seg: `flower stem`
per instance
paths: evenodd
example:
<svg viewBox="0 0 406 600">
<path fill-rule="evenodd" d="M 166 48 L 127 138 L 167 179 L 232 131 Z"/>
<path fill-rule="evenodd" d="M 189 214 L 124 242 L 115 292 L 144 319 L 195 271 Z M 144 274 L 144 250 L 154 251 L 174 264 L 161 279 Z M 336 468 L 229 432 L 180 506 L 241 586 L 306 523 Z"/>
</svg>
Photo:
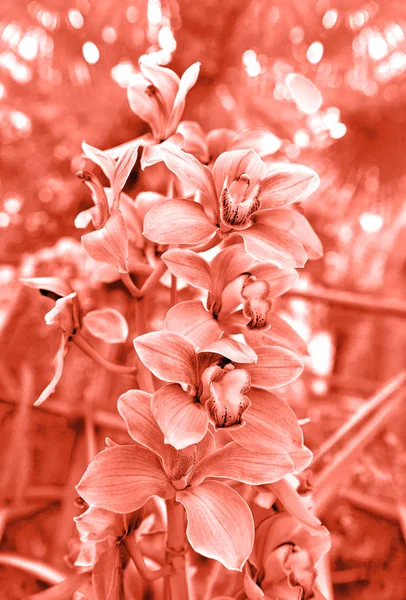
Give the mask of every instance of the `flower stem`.
<svg viewBox="0 0 406 600">
<path fill-rule="evenodd" d="M 98 352 L 79 332 L 72 338 L 72 342 L 78 347 L 97 364 L 112 372 L 123 374 L 132 375 L 136 372 L 136 368 L 131 366 L 119 365 L 112 363 L 98 353 Z"/>
<path fill-rule="evenodd" d="M 173 307 L 176 303 L 177 305 L 177 278 L 176 276 L 172 274 L 171 276 L 171 280 L 170 301 L 170 307 Z"/>
<path fill-rule="evenodd" d="M 121 273 L 121 279 L 123 283 L 129 292 L 133 297 L 138 298 L 140 297 L 140 291 L 137 287 L 133 282 L 129 274 L 130 273 Z"/>
<path fill-rule="evenodd" d="M 166 559 L 168 563 L 172 564 L 175 572 L 168 578 L 171 592 L 171 600 L 188 600 L 189 596 L 185 564 L 185 556 L 187 549 L 185 509 L 181 503 L 180 503 L 173 498 L 166 501 L 168 526 L 167 543 L 166 549 L 167 549 Z"/>
<path fill-rule="evenodd" d="M 165 263 L 162 260 L 155 268 L 144 283 L 141 288 L 139 292 L 139 297 L 144 297 L 153 287 L 159 280 L 162 276 L 167 268 Z"/>
<path fill-rule="evenodd" d="M 146 567 L 143 555 L 137 544 L 134 533 L 124 539 L 124 544 L 130 556 L 142 578 L 148 581 L 152 581 L 170 575 L 173 571 L 173 567 L 169 564 L 157 570 L 150 570 Z"/>
</svg>

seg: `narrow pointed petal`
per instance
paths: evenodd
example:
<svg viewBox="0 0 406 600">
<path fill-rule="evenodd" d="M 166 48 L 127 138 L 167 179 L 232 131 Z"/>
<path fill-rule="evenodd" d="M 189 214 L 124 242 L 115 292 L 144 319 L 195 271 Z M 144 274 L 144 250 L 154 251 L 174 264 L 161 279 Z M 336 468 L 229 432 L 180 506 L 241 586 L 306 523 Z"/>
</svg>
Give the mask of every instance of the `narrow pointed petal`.
<svg viewBox="0 0 406 600">
<path fill-rule="evenodd" d="M 206 310 L 200 301 L 187 301 L 176 304 L 168 311 L 165 322 L 165 326 L 167 330 L 179 333 L 190 339 L 196 348 L 202 348 L 218 340 L 223 335 L 223 330 L 211 313 Z"/>
<path fill-rule="evenodd" d="M 257 363 L 247 365 L 244 363 L 244 369 L 250 374 L 251 380 L 251 386 L 270 391 L 273 389 L 286 385 L 297 379 L 303 371 L 304 366 L 299 357 L 288 349 L 276 346 L 265 346 L 253 348 L 258 357 Z"/>
<path fill-rule="evenodd" d="M 194 386 L 198 385 L 197 374 L 197 365 L 195 351 L 193 344 L 184 336 L 175 332 L 165 331 L 157 331 L 144 334 L 134 339 L 134 346 L 138 355 L 143 363 L 155 376 L 164 381 L 188 384 Z"/>
<path fill-rule="evenodd" d="M 303 500 L 297 492 L 285 478 L 275 483 L 269 485 L 273 492 L 274 491 L 288 512 L 306 525 L 313 528 L 320 529 L 321 522 L 313 514 L 306 505 Z"/>
<path fill-rule="evenodd" d="M 283 401 L 267 391 L 251 388 L 247 394 L 252 404 L 245 414 L 246 425 L 242 428 L 237 430 L 230 430 L 230 435 L 238 444 L 251 451 L 269 453 L 287 453 L 303 448 L 303 435 L 293 410 Z"/>
<path fill-rule="evenodd" d="M 124 598 L 123 576 L 122 563 L 120 549 L 118 544 L 114 544 L 101 555 L 94 568 L 92 574 L 92 584 L 98 599 L 121 600 Z"/>
<path fill-rule="evenodd" d="M 217 195 L 212 174 L 210 170 L 192 155 L 185 152 L 175 145 L 167 143 L 162 148 L 163 159 L 166 165 L 174 174 L 178 176 L 180 180 L 194 188 L 201 191 L 213 204 L 217 204 Z"/>
<path fill-rule="evenodd" d="M 223 338 L 220 340 L 216 341 L 201 349 L 197 354 L 206 353 L 216 353 L 230 359 L 231 361 L 243 364 L 252 363 L 256 362 L 258 358 L 255 351 L 248 346 L 231 338 Z"/>
<path fill-rule="evenodd" d="M 320 259 L 323 255 L 323 248 L 322 243 L 315 231 L 314 231 L 306 217 L 298 212 L 296 210 L 294 216 L 295 224 L 292 232 L 296 235 L 303 245 L 310 259 Z"/>
<path fill-rule="evenodd" d="M 269 294 L 270 299 L 280 296 L 293 287 L 298 279 L 297 271 L 293 269 L 281 269 L 271 264 L 262 263 L 254 266 L 250 270 L 251 275 L 255 276 L 259 280 L 263 280 L 268 282 L 270 287 Z"/>
<path fill-rule="evenodd" d="M 208 421 L 207 414 L 203 406 L 177 384 L 170 384 L 165 385 L 153 394 L 151 402 L 151 410 L 161 429 L 165 436 L 164 441 L 177 449 L 182 449 L 192 444 L 195 444 L 202 440 L 207 431 L 208 425 Z"/>
<path fill-rule="evenodd" d="M 256 216 L 256 221 L 253 226 L 239 232 L 243 238 L 246 251 L 255 259 L 261 262 L 271 262 L 282 268 L 292 268 L 303 267 L 307 259 L 307 255 L 302 245 L 298 239 L 290 234 L 280 230 L 268 223 L 263 222 Z"/>
<path fill-rule="evenodd" d="M 91 160 L 100 167 L 108 179 L 112 182 L 114 170 L 114 160 L 107 154 L 103 151 L 97 148 L 90 145 L 83 141 L 82 144 L 82 148 L 85 156 Z"/>
<path fill-rule="evenodd" d="M 112 182 L 113 198 L 118 201 L 119 196 L 125 185 L 138 158 L 138 151 L 140 146 L 140 142 L 138 139 L 133 145 L 126 148 L 120 155 L 115 165 L 113 178 Z"/>
<path fill-rule="evenodd" d="M 193 486 L 199 485 L 206 477 L 216 477 L 230 479 L 251 485 L 258 485 L 277 481 L 292 470 L 293 466 L 293 462 L 286 453 L 275 454 L 251 452 L 233 442 L 216 451 L 204 459 L 195 467 L 192 477 L 189 482 Z"/>
<path fill-rule="evenodd" d="M 261 209 L 277 209 L 295 202 L 301 202 L 305 200 L 319 187 L 320 181 L 319 177 L 316 172 L 312 169 L 303 165 L 278 163 L 273 165 L 269 171 L 267 177 L 263 179 L 261 189 Z"/>
<path fill-rule="evenodd" d="M 234 150 L 222 153 L 215 162 L 213 168 L 213 175 L 217 191 L 220 194 L 223 189 L 226 178 L 229 184 L 243 173 L 249 176 L 251 186 L 260 181 L 265 176 L 266 170 L 265 165 L 255 151 L 251 150 Z"/>
<path fill-rule="evenodd" d="M 193 154 L 198 160 L 204 164 L 209 163 L 209 152 L 205 134 L 199 124 L 193 121 L 182 121 L 177 128 L 177 133 L 179 133 L 183 136 L 184 140 L 183 150 L 188 153 Z"/>
<path fill-rule="evenodd" d="M 173 105 L 173 109 L 167 125 L 167 135 L 172 134 L 175 130 L 181 119 L 184 111 L 186 97 L 191 88 L 195 85 L 199 75 L 201 63 L 200 62 L 196 62 L 187 69 L 182 75 L 177 93 Z"/>
<path fill-rule="evenodd" d="M 172 497 L 174 493 L 174 489 L 165 475 L 159 458 L 152 452 L 144 448 L 123 445 L 105 449 L 99 453 L 89 465 L 76 489 L 88 504 L 122 514 L 132 512 L 141 507 L 154 495 L 166 499 Z"/>
<path fill-rule="evenodd" d="M 204 240 L 216 231 L 216 227 L 212 224 L 206 215 L 201 205 L 191 200 L 165 200 L 154 205 L 145 216 L 144 223 L 144 236 L 150 240 L 157 243 L 168 244 L 196 244 Z"/>
<path fill-rule="evenodd" d="M 40 290 L 40 292 L 46 292 L 42 295 L 47 295 L 51 297 L 51 293 L 59 298 L 70 295 L 74 291 L 68 282 L 63 279 L 55 277 L 37 277 L 35 278 L 20 278 L 21 283 L 25 286 Z M 57 298 L 53 298 L 56 300 Z"/>
<path fill-rule="evenodd" d="M 128 325 L 126 320 L 121 313 L 114 309 L 108 308 L 91 311 L 85 315 L 83 322 L 92 335 L 99 338 L 108 343 L 121 343 L 125 342 L 128 336 Z"/>
<path fill-rule="evenodd" d="M 53 377 L 51 381 L 46 387 L 35 402 L 34 401 L 34 406 L 39 406 L 53 394 L 55 390 L 56 386 L 59 382 L 62 376 L 63 372 L 64 360 L 67 352 L 68 336 L 64 334 L 61 337 L 61 342 L 58 350 L 53 362 L 55 367 L 55 372 Z"/>
<path fill-rule="evenodd" d="M 280 148 L 282 143 L 280 139 L 268 130 L 261 128 L 252 128 L 244 131 L 233 138 L 231 143 L 231 147 L 233 150 L 242 149 L 252 149 L 261 157 L 272 155 Z"/>
<path fill-rule="evenodd" d="M 183 504 L 186 510 L 188 523 L 186 532 L 189 541 L 194 550 L 204 556 L 217 560 L 223 564 L 227 569 L 241 571 L 252 550 L 254 539 L 254 525 L 251 512 L 245 500 L 233 489 L 222 483 L 214 481 L 206 481 L 197 487 L 177 492 L 176 498 Z"/>
<path fill-rule="evenodd" d="M 140 69 L 145 78 L 151 82 L 160 92 L 165 105 L 167 117 L 169 116 L 172 110 L 176 95 L 179 88 L 180 80 L 176 73 L 170 69 L 157 65 L 149 63 L 144 57 L 139 60 Z"/>
<path fill-rule="evenodd" d="M 211 290 L 211 282 L 210 269 L 208 264 L 202 256 L 190 250 L 186 250 L 175 248 L 167 251 L 162 255 L 162 259 L 168 267 L 172 274 L 187 281 L 187 283 L 195 287 Z"/>
<path fill-rule="evenodd" d="M 93 201 L 95 206 L 86 211 L 84 211 L 77 216 L 75 220 L 75 226 L 79 228 L 83 228 L 88 220 L 89 215 L 95 228 L 99 229 L 103 227 L 109 217 L 110 213 L 108 200 L 104 189 L 99 179 L 94 174 L 89 171 L 79 171 L 77 175 L 87 186 L 90 189 Z"/>
<path fill-rule="evenodd" d="M 117 268 L 120 273 L 128 273 L 128 240 L 126 224 L 120 210 L 112 210 L 111 215 L 103 228 L 82 236 L 82 242 L 89 255 L 96 261 L 109 264 Z"/>
<path fill-rule="evenodd" d="M 151 394 L 138 390 L 130 390 L 120 396 L 118 400 L 118 411 L 126 423 L 129 434 L 135 441 L 144 446 L 162 458 L 165 465 L 170 465 L 176 457 L 173 448 L 165 444 L 163 434 L 151 412 Z"/>
<path fill-rule="evenodd" d="M 275 313 L 270 313 L 268 316 L 268 321 L 270 328 L 265 331 L 245 331 L 244 334 L 247 342 L 250 346 L 271 345 L 282 346 L 302 355 L 307 355 L 309 354 L 307 346 L 305 342 L 293 328 L 283 319 Z"/>
<path fill-rule="evenodd" d="M 140 74 L 134 78 L 134 79 L 127 88 L 127 99 L 132 112 L 142 120 L 149 124 L 151 128 L 153 136 L 156 141 L 160 141 L 164 133 L 166 115 L 166 111 L 163 99 L 158 89 Z"/>
</svg>

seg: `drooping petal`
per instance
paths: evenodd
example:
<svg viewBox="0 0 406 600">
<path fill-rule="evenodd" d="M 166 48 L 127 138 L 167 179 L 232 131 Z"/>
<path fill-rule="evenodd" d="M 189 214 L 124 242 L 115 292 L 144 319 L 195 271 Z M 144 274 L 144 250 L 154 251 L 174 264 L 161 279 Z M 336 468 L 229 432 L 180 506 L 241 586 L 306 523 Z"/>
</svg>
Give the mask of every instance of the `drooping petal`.
<svg viewBox="0 0 406 600">
<path fill-rule="evenodd" d="M 134 339 L 134 345 L 137 353 L 145 366 L 157 377 L 165 381 L 177 383 L 183 383 L 195 386 L 197 385 L 197 364 L 194 346 L 185 336 L 178 333 L 167 331 L 157 331 L 144 334 Z"/>
<path fill-rule="evenodd" d="M 113 197 L 115 201 L 118 201 L 119 196 L 125 185 L 137 160 L 139 147 L 140 147 L 140 141 L 136 140 L 131 147 L 130 145 L 122 151 L 115 165 L 112 183 Z"/>
<path fill-rule="evenodd" d="M 203 406 L 194 398 L 177 384 L 169 384 L 163 386 L 153 394 L 151 401 L 151 410 L 161 429 L 164 434 L 164 441 L 177 449 L 182 449 L 192 444 L 195 444 L 202 440 L 207 431 L 208 425 L 208 420 L 206 412 Z"/>
<path fill-rule="evenodd" d="M 62 297 L 70 295 L 74 291 L 68 282 L 63 279 L 55 277 L 38 277 L 34 278 L 20 278 L 20 280 L 25 286 L 37 289 L 44 295 L 50 297 L 55 300 Z"/>
<path fill-rule="evenodd" d="M 130 446 L 123 445 L 105 449 L 96 455 L 95 459 L 91 462 L 76 489 L 88 504 L 122 514 L 132 512 L 141 507 L 154 495 L 167 499 L 173 496 L 174 489 L 167 478 L 157 455 L 146 449 L 134 445 Z"/>
<path fill-rule="evenodd" d="M 99 338 L 108 343 L 120 343 L 125 342 L 128 336 L 128 325 L 126 320 L 121 313 L 114 309 L 108 308 L 91 311 L 84 316 L 84 324 L 92 335 Z"/>
<path fill-rule="evenodd" d="M 295 225 L 292 231 L 302 243 L 310 259 L 320 259 L 323 255 L 323 247 L 321 241 L 304 215 L 297 211 L 295 211 L 294 216 Z"/>
<path fill-rule="evenodd" d="M 282 268 L 290 268 L 303 267 L 307 259 L 307 255 L 300 241 L 294 236 L 277 228 L 272 226 L 272 222 L 269 218 L 265 219 L 262 215 L 267 211 L 261 211 L 255 215 L 255 222 L 251 227 L 238 232 L 243 238 L 246 251 L 255 259 L 261 262 L 271 262 Z"/>
<path fill-rule="evenodd" d="M 166 109 L 166 115 L 169 116 L 173 108 L 174 101 L 179 88 L 180 80 L 177 74 L 170 69 L 152 63 L 148 61 L 147 57 L 141 57 L 139 61 L 140 69 L 145 78 L 149 80 L 160 92 Z"/>
<path fill-rule="evenodd" d="M 143 121 L 147 122 L 150 126 L 155 140 L 159 142 L 164 135 L 165 123 L 167 116 L 163 97 L 157 88 L 140 74 L 133 78 L 131 83 L 127 88 L 127 97 L 131 110 Z"/>
<path fill-rule="evenodd" d="M 255 351 L 245 344 L 231 338 L 223 338 L 212 343 L 198 351 L 198 354 L 205 353 L 214 353 L 219 354 L 229 359 L 234 362 L 243 363 L 253 363 L 257 361 L 257 356 Z"/>
<path fill-rule="evenodd" d="M 135 441 L 146 447 L 162 458 L 166 466 L 171 465 L 175 458 L 176 453 L 172 447 L 164 443 L 164 436 L 155 419 L 151 411 L 151 394 L 138 390 L 130 390 L 119 397 L 117 406 L 119 413 L 126 423 L 129 434 Z"/>
<path fill-rule="evenodd" d="M 182 491 L 178 491 L 176 497 L 184 506 L 186 510 L 188 523 L 186 532 L 189 541 L 194 550 L 202 555 L 220 561 L 227 569 L 240 571 L 252 550 L 254 538 L 254 526 L 251 512 L 245 500 L 233 489 L 222 483 L 214 481 L 205 481 L 201 485 Z"/>
<path fill-rule="evenodd" d="M 205 134 L 199 124 L 193 121 L 182 121 L 177 128 L 177 132 L 183 136 L 184 140 L 183 150 L 188 153 L 193 154 L 198 160 L 204 164 L 207 164 L 209 160 L 209 152 Z"/>
<path fill-rule="evenodd" d="M 166 315 L 165 326 L 167 330 L 177 332 L 185 336 L 190 339 L 196 348 L 202 348 L 221 338 L 223 332 L 221 327 L 210 312 L 208 312 L 200 301 L 185 301 L 177 304 L 170 309 Z"/>
<path fill-rule="evenodd" d="M 68 336 L 64 334 L 61 337 L 61 342 L 58 350 L 53 362 L 54 362 L 55 372 L 53 377 L 50 383 L 46 387 L 40 395 L 38 399 L 34 402 L 34 406 L 40 406 L 45 400 L 49 398 L 51 394 L 55 391 L 56 386 L 59 382 L 62 376 L 64 363 L 64 359 L 66 355 L 67 351 Z"/>
<path fill-rule="evenodd" d="M 222 192 L 226 178 L 229 184 L 240 175 L 245 174 L 249 177 L 251 188 L 265 176 L 266 170 L 266 166 L 254 150 L 233 150 L 222 153 L 216 160 L 213 167 L 213 175 L 218 195 Z"/>
<path fill-rule="evenodd" d="M 114 544 L 103 553 L 98 560 L 92 573 L 92 583 L 98 600 L 104 599 L 113 600 L 121 600 L 124 598 L 123 577 L 122 563 L 120 549 L 118 544 Z"/>
<path fill-rule="evenodd" d="M 270 484 L 272 491 L 274 491 L 283 504 L 287 511 L 306 525 L 313 528 L 319 529 L 321 524 L 320 520 L 316 518 L 309 508 L 304 502 L 292 485 L 285 479 L 281 479 L 280 481 Z"/>
<path fill-rule="evenodd" d="M 103 151 L 95 147 L 90 145 L 83 141 L 82 144 L 82 148 L 85 156 L 91 160 L 100 167 L 108 179 L 112 182 L 114 170 L 114 160 L 107 154 Z"/>
<path fill-rule="evenodd" d="M 216 227 L 212 224 L 206 215 L 201 205 L 190 200 L 183 200 L 166 200 L 155 204 L 146 215 L 144 221 L 144 236 L 157 243 L 168 244 L 196 244 L 204 240 L 216 231 Z"/>
<path fill-rule="evenodd" d="M 263 179 L 261 187 L 261 209 L 277 209 L 295 202 L 301 202 L 306 199 L 319 187 L 320 181 L 319 177 L 314 170 L 306 166 L 297 164 L 278 163 L 273 165 L 268 171 L 267 177 Z"/>
<path fill-rule="evenodd" d="M 116 267 L 120 273 L 128 273 L 128 240 L 126 224 L 120 210 L 112 210 L 111 215 L 103 228 L 82 236 L 82 242 L 86 250 L 93 259 L 99 262 L 106 263 Z"/>
<path fill-rule="evenodd" d="M 303 435 L 293 411 L 286 403 L 269 392 L 262 390 L 251 388 L 248 394 L 252 404 L 245 414 L 246 425 L 241 429 L 229 432 L 232 438 L 239 444 L 250 451 L 270 453 L 287 453 L 303 448 Z"/>
<path fill-rule="evenodd" d="M 303 363 L 298 356 L 288 349 L 276 346 L 264 346 L 253 348 L 258 357 L 257 363 L 247 365 L 244 363 L 244 367 L 250 375 L 251 379 L 251 386 L 266 390 L 271 390 L 288 384 L 297 379 L 302 372 L 304 367 Z"/>
<path fill-rule="evenodd" d="M 293 287 L 298 278 L 297 270 L 291 269 L 281 269 L 271 264 L 263 263 L 252 266 L 250 270 L 251 275 L 255 276 L 257 280 L 263 280 L 268 282 L 269 286 L 269 297 L 274 298 L 280 296 Z"/>
<path fill-rule="evenodd" d="M 268 316 L 268 321 L 270 328 L 265 331 L 245 331 L 244 335 L 248 344 L 252 346 L 267 345 L 273 345 L 282 346 L 305 355 L 309 353 L 305 342 L 293 328 L 283 319 L 275 313 L 270 313 Z"/>
<path fill-rule="evenodd" d="M 162 146 L 162 153 L 163 159 L 166 165 L 174 174 L 178 176 L 181 181 L 200 191 L 213 203 L 217 205 L 217 195 L 212 174 L 209 168 L 203 164 L 191 154 L 185 152 L 175 145 L 168 143 Z"/>
<path fill-rule="evenodd" d="M 167 251 L 162 255 L 162 259 L 174 275 L 181 278 L 194 287 L 210 290 L 211 286 L 211 282 L 210 269 L 208 264 L 202 256 L 190 250 L 186 250 L 175 248 Z"/>
<path fill-rule="evenodd" d="M 110 214 L 108 200 L 104 189 L 99 179 L 94 174 L 89 171 L 78 171 L 77 175 L 87 186 L 91 191 L 93 201 L 95 206 L 78 214 L 75 220 L 75 227 L 80 228 L 86 227 L 89 222 L 89 217 L 96 229 L 100 229 L 105 225 Z"/>
<path fill-rule="evenodd" d="M 257 485 L 277 481 L 292 470 L 293 466 L 293 462 L 286 453 L 276 454 L 250 452 L 233 442 L 216 451 L 198 463 L 189 482 L 193 486 L 199 485 L 206 477 L 216 477 L 230 479 L 251 485 Z"/>
<path fill-rule="evenodd" d="M 230 149 L 234 150 L 241 149 L 252 149 L 261 157 L 262 157 L 271 155 L 278 151 L 282 143 L 279 138 L 269 131 L 263 128 L 252 128 L 246 130 L 241 133 L 236 135 L 232 140 Z"/>
<path fill-rule="evenodd" d="M 167 136 L 172 134 L 176 129 L 182 117 L 185 105 L 186 96 L 190 90 L 196 83 L 200 70 L 201 62 L 196 62 L 186 69 L 181 78 L 178 90 L 173 105 L 173 109 L 167 125 Z"/>
<path fill-rule="evenodd" d="M 124 516 L 104 509 L 91 506 L 82 514 L 74 519 L 82 541 L 89 541 L 100 542 L 107 539 L 112 542 L 115 542 L 117 538 L 122 536 L 125 532 L 125 527 Z"/>
</svg>

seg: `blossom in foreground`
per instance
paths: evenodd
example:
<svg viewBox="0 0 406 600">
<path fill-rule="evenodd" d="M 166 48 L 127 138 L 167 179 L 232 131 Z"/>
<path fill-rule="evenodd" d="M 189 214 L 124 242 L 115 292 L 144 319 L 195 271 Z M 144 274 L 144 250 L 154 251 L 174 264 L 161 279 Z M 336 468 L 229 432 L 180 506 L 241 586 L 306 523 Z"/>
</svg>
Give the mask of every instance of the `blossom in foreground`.
<svg viewBox="0 0 406 600">
<path fill-rule="evenodd" d="M 165 437 L 165 442 L 179 449 L 201 441 L 208 431 L 209 423 L 217 430 L 224 430 L 239 444 L 249 450 L 259 452 L 288 453 L 303 449 L 303 436 L 294 413 L 287 405 L 270 391 L 295 379 L 302 373 L 303 364 L 291 351 L 278 347 L 261 347 L 252 349 L 245 345 L 229 338 L 223 338 L 197 351 L 189 339 L 178 333 L 167 331 L 157 331 L 138 336 L 134 341 L 135 348 L 143 364 L 159 379 L 168 382 L 153 394 L 151 400 L 152 411 Z"/>
<path fill-rule="evenodd" d="M 208 432 L 201 441 L 179 451 L 165 443 L 163 436 L 150 410 L 150 394 L 136 390 L 131 390 L 121 396 L 118 403 L 119 412 L 125 420 L 130 435 L 138 445 L 125 445 L 108 448 L 98 454 L 89 466 L 77 488 L 79 494 L 92 506 L 122 514 L 132 512 L 143 506 L 154 495 L 183 504 L 187 515 L 187 537 L 194 550 L 205 556 L 218 560 L 229 569 L 241 570 L 252 549 L 253 543 L 253 521 L 249 507 L 239 494 L 226 484 L 212 479 L 232 479 L 254 485 L 278 480 L 294 466 L 287 454 L 262 454 L 249 452 L 233 442 L 216 451 L 212 434 Z"/>
<path fill-rule="evenodd" d="M 40 290 L 41 294 L 55 300 L 55 306 L 44 317 L 47 325 L 58 324 L 61 334 L 61 339 L 59 347 L 54 360 L 55 372 L 51 381 L 42 392 L 33 405 L 37 406 L 41 405 L 55 390 L 56 386 L 62 377 L 64 362 L 67 351 L 67 346 L 69 339 L 77 333 L 82 325 L 82 314 L 80 305 L 76 294 L 68 283 L 63 279 L 51 277 L 46 277 L 42 278 L 38 278 L 20 279 L 24 285 Z"/>
<path fill-rule="evenodd" d="M 293 286 L 297 279 L 297 272 L 293 269 L 281 269 L 270 263 L 259 263 L 246 253 L 242 244 L 236 244 L 220 251 L 209 264 L 202 256 L 190 250 L 177 248 L 168 250 L 162 255 L 162 259 L 173 274 L 193 286 L 208 292 L 207 310 L 202 302 L 197 300 L 181 302 L 170 309 L 166 318 L 166 328 L 186 335 L 198 347 L 202 347 L 220 338 L 224 333 L 231 334 L 241 333 L 247 335 L 249 331 L 267 331 L 267 341 L 269 345 L 276 344 L 306 353 L 305 344 L 292 328 L 280 317 L 272 311 L 272 300 L 281 295 Z M 257 342 L 252 345 L 266 345 Z"/>
<path fill-rule="evenodd" d="M 302 165 L 284 164 L 275 164 L 267 170 L 266 165 L 253 150 L 237 150 L 221 153 L 211 169 L 199 162 L 194 156 L 183 151 L 176 145 L 166 142 L 159 146 L 160 157 L 176 176 L 201 194 L 201 203 L 185 199 L 176 199 L 158 203 L 150 209 L 144 220 L 144 235 L 149 239 L 158 243 L 192 245 L 210 244 L 214 245 L 224 239 L 237 235 L 242 237 L 247 253 L 260 262 L 271 262 L 282 268 L 303 267 L 308 257 L 313 258 L 322 256 L 322 247 L 319 239 L 304 216 L 290 205 L 304 200 L 318 187 L 319 178 L 313 170 Z"/>
</svg>

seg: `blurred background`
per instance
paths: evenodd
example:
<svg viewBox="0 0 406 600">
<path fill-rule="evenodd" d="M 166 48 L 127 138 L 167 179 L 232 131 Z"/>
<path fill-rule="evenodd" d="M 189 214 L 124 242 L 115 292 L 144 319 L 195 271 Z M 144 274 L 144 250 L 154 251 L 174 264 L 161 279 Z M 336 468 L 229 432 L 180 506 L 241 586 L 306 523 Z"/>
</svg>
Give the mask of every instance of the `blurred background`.
<svg viewBox="0 0 406 600">
<path fill-rule="evenodd" d="M 316 453 L 325 441 L 373 396 L 378 388 L 405 368 L 406 330 L 405 274 L 406 110 L 406 3 L 402 0 L 200 0 L 32 0 L 2 0 L 0 11 L 0 371 L 0 538 L 0 599 L 21 598 L 44 589 L 57 572 L 39 580 L 29 561 L 68 573 L 66 556 L 73 533 L 75 486 L 93 452 L 101 448 L 106 434 L 126 438 L 114 407 L 119 394 L 129 388 L 129 381 L 104 372 L 73 347 L 62 381 L 52 399 L 38 409 L 31 405 L 50 377 L 50 364 L 59 340 L 42 319 L 51 303 L 18 283 L 18 277 L 54 275 L 71 279 L 86 310 L 109 305 L 129 316 L 130 300 L 121 284 L 103 284 L 87 266 L 73 217 L 89 205 L 89 196 L 74 173 L 88 165 L 81 155 L 82 139 L 99 148 L 112 147 L 144 133 L 148 127 L 134 116 L 127 103 L 126 88 L 141 55 L 153 52 L 158 63 L 168 65 L 180 75 L 194 61 L 202 61 L 200 79 L 188 96 L 184 119 L 199 121 L 205 131 L 222 126 L 240 130 L 254 126 L 269 128 L 275 135 L 275 158 L 308 164 L 321 175 L 321 188 L 305 205 L 306 214 L 324 243 L 325 257 L 304 269 L 298 287 L 278 303 L 279 311 L 308 343 L 310 354 L 303 377 L 286 391 L 286 398 L 301 419 L 311 418 L 304 428 L 307 443 Z M 334 598 L 403 600 L 406 596 L 404 540 L 406 504 L 405 412 L 401 404 L 375 432 L 347 468 L 339 486 L 324 504 L 322 517 L 334 536 L 328 567 Z M 100 341 L 99 350 L 114 361 L 130 360 L 131 344 L 107 347 Z M 144 175 L 136 167 L 126 190 L 132 196 L 145 188 Z M 161 296 L 152 308 L 159 315 Z M 89 421 L 93 432 L 89 444 Z"/>
</svg>

